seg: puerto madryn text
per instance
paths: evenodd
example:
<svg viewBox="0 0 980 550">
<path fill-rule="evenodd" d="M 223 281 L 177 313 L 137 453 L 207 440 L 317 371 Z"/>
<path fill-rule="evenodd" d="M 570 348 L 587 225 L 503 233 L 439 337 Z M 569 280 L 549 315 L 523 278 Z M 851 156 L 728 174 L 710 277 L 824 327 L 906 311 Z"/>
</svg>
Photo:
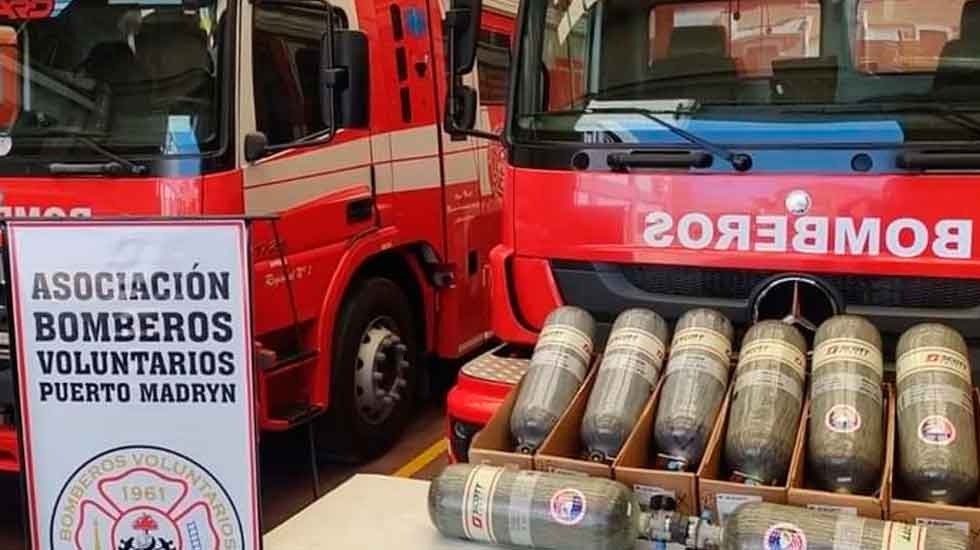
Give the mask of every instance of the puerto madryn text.
<svg viewBox="0 0 980 550">
<path fill-rule="evenodd" d="M 116 403 L 204 403 L 231 404 L 242 398 L 234 377 L 238 367 L 234 343 L 236 326 L 231 275 L 228 271 L 201 271 L 195 265 L 190 271 L 120 272 L 37 272 L 30 279 L 31 314 L 24 321 L 33 324 L 28 334 L 32 339 L 37 389 L 41 402 Z"/>
</svg>

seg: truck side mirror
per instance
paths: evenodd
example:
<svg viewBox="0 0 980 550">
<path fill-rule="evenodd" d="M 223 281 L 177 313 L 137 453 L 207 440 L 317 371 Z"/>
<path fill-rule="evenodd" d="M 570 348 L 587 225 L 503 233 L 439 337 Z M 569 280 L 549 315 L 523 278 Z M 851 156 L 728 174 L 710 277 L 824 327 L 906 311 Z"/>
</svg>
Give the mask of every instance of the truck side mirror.
<svg viewBox="0 0 980 550">
<path fill-rule="evenodd" d="M 453 0 L 444 20 L 444 31 L 449 43 L 446 48 L 452 57 L 450 65 L 456 76 L 468 74 L 473 70 L 476 58 L 477 41 L 479 33 L 482 15 L 482 0 Z"/>
<path fill-rule="evenodd" d="M 334 65 L 347 70 L 347 84 L 343 89 L 334 89 L 337 117 L 337 126 L 345 128 L 363 128 L 369 126 L 370 89 L 370 79 L 368 41 L 366 34 L 360 31 L 343 30 L 334 32 Z"/>
<path fill-rule="evenodd" d="M 367 37 L 362 31 L 338 30 L 323 34 L 321 45 L 320 75 L 321 99 L 321 116 L 330 133 L 338 128 L 357 128 L 366 127 L 369 122 L 369 66 Z"/>
<path fill-rule="evenodd" d="M 268 138 L 263 132 L 252 132 L 245 135 L 244 148 L 244 157 L 247 162 L 253 163 L 265 156 L 268 150 Z"/>
<path fill-rule="evenodd" d="M 478 105 L 476 91 L 462 83 L 462 76 L 472 72 L 476 62 L 477 44 L 482 18 L 482 0 L 452 0 L 451 8 L 447 12 L 443 24 L 447 61 L 447 75 L 448 79 L 445 122 L 446 130 L 454 141 L 465 139 L 465 135 L 498 141 L 501 136 L 474 129 Z"/>
<path fill-rule="evenodd" d="M 478 99 L 477 92 L 471 87 L 461 84 L 453 87 L 447 100 L 455 105 L 446 107 L 447 117 L 453 116 L 452 120 L 446 120 L 446 127 L 456 129 L 471 130 L 475 127 L 478 104 Z"/>
</svg>

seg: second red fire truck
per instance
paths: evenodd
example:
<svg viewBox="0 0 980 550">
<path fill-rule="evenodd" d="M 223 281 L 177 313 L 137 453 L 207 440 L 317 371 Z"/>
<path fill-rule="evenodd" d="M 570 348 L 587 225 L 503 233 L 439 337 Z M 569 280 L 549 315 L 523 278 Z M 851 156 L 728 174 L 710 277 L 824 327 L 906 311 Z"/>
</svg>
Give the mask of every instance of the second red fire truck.
<svg viewBox="0 0 980 550">
<path fill-rule="evenodd" d="M 980 364 L 980 245 L 975 232 L 980 204 L 980 2 L 973 0 L 557 0 L 521 3 L 504 141 L 509 159 L 504 191 L 502 244 L 491 252 L 493 329 L 508 345 L 466 366 L 449 398 L 449 434 L 455 459 L 465 460 L 471 436 L 483 425 L 519 377 L 546 315 L 560 304 L 588 309 L 606 331 L 617 314 L 630 307 L 648 307 L 672 321 L 694 307 L 711 307 L 724 313 L 741 329 L 760 319 L 787 319 L 808 333 L 832 314 L 847 312 L 867 317 L 881 330 L 890 356 L 901 332 L 920 321 L 942 322 L 959 330 L 971 345 L 972 364 Z"/>
</svg>

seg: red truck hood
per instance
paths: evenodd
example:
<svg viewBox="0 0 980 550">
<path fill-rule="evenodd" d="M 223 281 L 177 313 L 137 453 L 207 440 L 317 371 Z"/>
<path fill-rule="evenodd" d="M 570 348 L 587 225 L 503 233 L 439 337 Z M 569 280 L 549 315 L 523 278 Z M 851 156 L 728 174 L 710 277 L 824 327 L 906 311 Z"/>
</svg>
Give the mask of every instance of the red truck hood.
<svg viewBox="0 0 980 550">
<path fill-rule="evenodd" d="M 136 216 L 181 215 L 201 215 L 203 206 L 203 177 L 177 179 L 169 178 L 37 178 L 12 178 L 0 178 L 0 217 L 78 217 L 127 215 Z"/>
<path fill-rule="evenodd" d="M 869 273 L 972 278 L 980 274 L 980 246 L 974 236 L 980 204 L 980 175 L 912 175 L 840 176 L 796 174 L 728 175 L 562 173 L 519 169 L 514 172 L 515 249 L 520 256 L 600 262 L 663 264 L 791 271 Z"/>
</svg>

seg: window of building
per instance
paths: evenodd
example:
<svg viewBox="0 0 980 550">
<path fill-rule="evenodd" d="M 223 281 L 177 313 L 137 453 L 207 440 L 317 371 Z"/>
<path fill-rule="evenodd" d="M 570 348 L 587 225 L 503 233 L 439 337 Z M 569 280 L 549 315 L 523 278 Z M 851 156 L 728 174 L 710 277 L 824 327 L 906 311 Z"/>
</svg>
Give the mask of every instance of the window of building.
<svg viewBox="0 0 980 550">
<path fill-rule="evenodd" d="M 949 42 L 960 38 L 961 17 L 966 0 L 936 0 L 913 2 L 905 0 L 860 0 L 857 9 L 857 21 L 854 39 L 854 64 L 859 70 L 869 73 L 932 72 L 936 70 L 944 47 Z"/>
<path fill-rule="evenodd" d="M 477 51 L 480 98 L 482 104 L 502 104 L 506 101 L 511 58 L 510 39 L 509 35 L 493 31 L 483 30 L 480 34 Z"/>
<path fill-rule="evenodd" d="M 589 32 L 592 22 L 590 18 L 580 17 L 572 22 L 570 18 L 557 19 L 550 17 L 545 21 L 546 31 L 541 55 L 544 66 L 541 75 L 545 92 L 543 103 L 549 109 L 559 110 L 569 108 L 577 104 L 586 92 L 588 83 L 586 69 L 589 64 Z"/>
<path fill-rule="evenodd" d="M 815 58 L 820 56 L 821 9 L 819 0 L 741 0 L 735 3 L 725 0 L 690 3 L 666 4 L 656 6 L 649 14 L 650 54 L 651 64 L 670 55 L 672 38 L 677 28 L 692 27 L 724 29 L 727 55 L 734 59 L 740 77 L 772 77 L 772 62 L 779 59 Z"/>
</svg>

